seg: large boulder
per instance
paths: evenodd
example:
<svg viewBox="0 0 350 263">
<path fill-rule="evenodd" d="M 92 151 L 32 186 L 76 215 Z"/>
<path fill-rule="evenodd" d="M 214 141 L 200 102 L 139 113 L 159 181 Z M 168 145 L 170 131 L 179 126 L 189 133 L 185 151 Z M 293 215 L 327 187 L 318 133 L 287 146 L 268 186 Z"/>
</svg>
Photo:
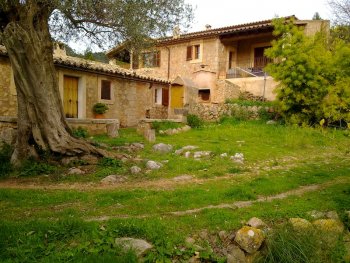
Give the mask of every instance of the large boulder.
<svg viewBox="0 0 350 263">
<path fill-rule="evenodd" d="M 260 247 L 265 238 L 264 235 L 263 231 L 259 229 L 247 226 L 245 226 L 238 230 L 236 234 L 235 241 L 240 247 L 248 253 L 253 253 L 257 251 Z"/>
<path fill-rule="evenodd" d="M 115 240 L 115 244 L 120 247 L 124 250 L 126 251 L 133 250 L 136 254 L 139 258 L 140 257 L 146 253 L 148 251 L 153 248 L 153 245 L 144 240 L 140 239 L 129 238 L 123 237 L 125 238 L 116 238 Z"/>
<path fill-rule="evenodd" d="M 152 147 L 154 151 L 161 153 L 165 153 L 164 154 L 168 153 L 172 151 L 173 147 L 172 145 L 161 143 L 157 143 L 159 144 L 156 144 Z"/>
</svg>

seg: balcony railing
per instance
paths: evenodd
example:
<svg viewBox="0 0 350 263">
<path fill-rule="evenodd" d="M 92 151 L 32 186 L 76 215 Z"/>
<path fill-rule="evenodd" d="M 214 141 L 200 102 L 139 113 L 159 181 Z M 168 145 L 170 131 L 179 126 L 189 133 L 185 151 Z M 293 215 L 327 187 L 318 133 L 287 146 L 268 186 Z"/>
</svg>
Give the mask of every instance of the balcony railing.
<svg viewBox="0 0 350 263">
<path fill-rule="evenodd" d="M 227 70 L 229 63 L 227 62 L 220 63 L 219 67 L 220 67 L 221 71 L 226 71 L 226 78 L 232 78 L 253 77 L 257 77 L 264 76 L 267 74 L 264 69 L 268 63 L 271 63 L 272 61 L 271 59 L 264 57 L 258 57 L 253 60 L 239 61 L 237 62 L 239 63 L 232 63 L 231 68 Z"/>
</svg>

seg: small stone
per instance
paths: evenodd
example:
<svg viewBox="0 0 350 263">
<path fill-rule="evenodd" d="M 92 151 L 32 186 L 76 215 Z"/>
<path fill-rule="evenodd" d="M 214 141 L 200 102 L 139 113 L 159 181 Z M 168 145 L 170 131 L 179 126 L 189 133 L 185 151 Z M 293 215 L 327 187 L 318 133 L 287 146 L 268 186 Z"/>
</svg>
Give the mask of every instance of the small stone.
<svg viewBox="0 0 350 263">
<path fill-rule="evenodd" d="M 151 170 L 156 170 L 161 168 L 161 165 L 158 163 L 154 161 L 151 160 L 146 163 L 146 167 Z"/>
<path fill-rule="evenodd" d="M 133 149 L 140 150 L 144 149 L 144 144 L 140 143 L 132 143 L 131 146 Z"/>
<path fill-rule="evenodd" d="M 242 153 L 236 153 L 235 155 L 230 157 L 231 160 L 236 163 L 243 164 L 244 162 L 244 154 Z"/>
<path fill-rule="evenodd" d="M 173 147 L 172 145 L 162 143 L 158 143 L 160 144 L 157 144 L 152 147 L 154 151 L 161 153 L 168 153 L 172 151 Z"/>
<path fill-rule="evenodd" d="M 185 241 L 186 244 L 189 245 L 193 245 L 195 243 L 195 239 L 194 239 L 191 237 L 187 237 Z"/>
<path fill-rule="evenodd" d="M 184 154 L 185 158 L 190 158 L 191 154 L 192 153 L 188 151 L 184 153 L 186 154 L 185 155 Z"/>
<path fill-rule="evenodd" d="M 273 120 L 270 120 L 265 123 L 268 125 L 275 125 L 277 122 Z"/>
<path fill-rule="evenodd" d="M 253 253 L 257 251 L 260 247 L 262 243 L 264 240 L 264 235 L 262 231 L 262 230 L 256 228 L 245 226 L 238 230 L 236 234 L 235 241 L 240 247 L 248 253 Z"/>
<path fill-rule="evenodd" d="M 325 216 L 326 216 L 324 212 L 319 211 L 315 210 L 313 210 L 307 213 L 307 214 L 314 219 L 318 219 L 325 218 Z"/>
<path fill-rule="evenodd" d="M 203 240 L 208 240 L 208 235 L 209 237 L 208 232 L 205 228 L 204 230 L 203 230 L 199 233 L 199 237 Z"/>
<path fill-rule="evenodd" d="M 73 167 L 68 170 L 68 174 L 73 175 L 85 174 L 86 173 L 82 170 L 78 168 L 74 167 Z"/>
<path fill-rule="evenodd" d="M 162 130 L 159 130 L 159 134 L 163 135 L 164 134 L 166 133 Z"/>
<path fill-rule="evenodd" d="M 185 132 L 191 130 L 191 127 L 187 125 L 186 125 L 181 128 L 183 132 Z"/>
<path fill-rule="evenodd" d="M 313 222 L 313 225 L 321 231 L 325 232 L 329 232 L 339 234 L 343 233 L 344 227 L 341 221 L 333 219 L 320 219 Z"/>
<path fill-rule="evenodd" d="M 212 154 L 211 153 L 210 151 L 196 151 L 198 152 L 194 152 L 194 156 L 192 156 L 196 159 L 199 159 L 204 157 L 208 157 Z"/>
<path fill-rule="evenodd" d="M 304 230 L 312 228 L 312 224 L 307 220 L 302 218 L 291 218 L 290 217 L 289 222 L 296 231 L 304 231 Z"/>
<path fill-rule="evenodd" d="M 225 242 L 226 241 L 228 237 L 228 233 L 225 231 L 220 231 L 218 234 L 219 237 L 222 242 Z"/>
<path fill-rule="evenodd" d="M 225 158 L 229 155 L 227 153 L 223 153 L 221 154 L 220 155 L 221 158 Z"/>
<path fill-rule="evenodd" d="M 246 263 L 246 258 L 245 254 L 239 247 L 235 246 L 228 252 L 227 259 L 227 263 Z"/>
<path fill-rule="evenodd" d="M 254 217 L 250 219 L 247 223 L 247 225 L 255 228 L 261 229 L 265 229 L 267 226 L 261 219 Z"/>
<path fill-rule="evenodd" d="M 330 219 L 339 220 L 339 217 L 336 211 L 327 211 L 325 217 L 326 215 L 326 218 Z"/>
<path fill-rule="evenodd" d="M 122 183 L 123 182 L 126 180 L 126 177 L 117 175 L 110 175 L 106 177 L 101 180 L 101 183 L 106 184 Z"/>
<path fill-rule="evenodd" d="M 140 167 L 136 166 L 132 166 L 130 169 L 131 173 L 133 174 L 137 174 L 141 172 L 142 171 Z"/>
<path fill-rule="evenodd" d="M 140 239 L 128 238 L 117 238 L 115 239 L 115 243 L 118 247 L 119 245 L 123 250 L 127 251 L 131 249 L 132 250 L 135 252 L 138 257 L 140 257 L 146 253 L 148 251 L 153 248 L 153 245 L 144 240 Z"/>
</svg>

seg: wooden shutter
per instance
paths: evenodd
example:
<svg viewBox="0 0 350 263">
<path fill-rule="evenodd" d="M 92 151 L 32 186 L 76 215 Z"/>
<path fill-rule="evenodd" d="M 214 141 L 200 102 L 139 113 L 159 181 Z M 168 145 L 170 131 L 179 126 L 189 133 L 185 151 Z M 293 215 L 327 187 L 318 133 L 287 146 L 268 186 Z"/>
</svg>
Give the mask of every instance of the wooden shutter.
<svg viewBox="0 0 350 263">
<path fill-rule="evenodd" d="M 155 65 L 153 66 L 157 67 L 160 67 L 160 62 L 161 56 L 160 51 L 156 51 L 155 54 Z"/>
<path fill-rule="evenodd" d="M 187 52 L 186 59 L 187 61 L 192 60 L 192 46 L 187 46 Z"/>
<path fill-rule="evenodd" d="M 165 89 L 164 87 L 162 90 L 162 105 L 164 106 L 168 106 L 169 104 L 169 89 L 167 88 Z"/>
</svg>

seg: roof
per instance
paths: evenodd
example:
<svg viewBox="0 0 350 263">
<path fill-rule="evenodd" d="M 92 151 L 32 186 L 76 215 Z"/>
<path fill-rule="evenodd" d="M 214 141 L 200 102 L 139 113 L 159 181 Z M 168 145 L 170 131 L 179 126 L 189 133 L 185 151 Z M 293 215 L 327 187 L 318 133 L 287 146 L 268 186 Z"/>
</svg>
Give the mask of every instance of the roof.
<svg viewBox="0 0 350 263">
<path fill-rule="evenodd" d="M 164 79 L 147 76 L 141 74 L 137 74 L 136 72 L 122 68 L 118 66 L 95 61 L 87 60 L 82 58 L 67 56 L 62 56 L 54 55 L 53 59 L 56 66 L 63 67 L 85 71 L 94 72 L 98 73 L 111 75 L 124 78 L 132 79 L 136 81 L 143 81 L 160 83 L 165 84 L 170 84 L 170 81 Z M 0 44 L 0 55 L 8 55 L 5 47 Z"/>
<path fill-rule="evenodd" d="M 266 20 L 248 23 L 242 24 L 223 27 L 194 32 L 183 34 L 176 38 L 172 36 L 158 39 L 158 44 L 162 45 L 175 42 L 175 43 L 197 38 L 208 38 L 215 37 L 232 33 L 240 33 L 265 29 L 273 29 L 273 24 L 272 26 L 273 19 L 268 19 L 270 20 Z M 293 19 L 298 20 L 293 14 L 292 16 L 282 17 L 282 19 L 289 20 Z"/>
</svg>

